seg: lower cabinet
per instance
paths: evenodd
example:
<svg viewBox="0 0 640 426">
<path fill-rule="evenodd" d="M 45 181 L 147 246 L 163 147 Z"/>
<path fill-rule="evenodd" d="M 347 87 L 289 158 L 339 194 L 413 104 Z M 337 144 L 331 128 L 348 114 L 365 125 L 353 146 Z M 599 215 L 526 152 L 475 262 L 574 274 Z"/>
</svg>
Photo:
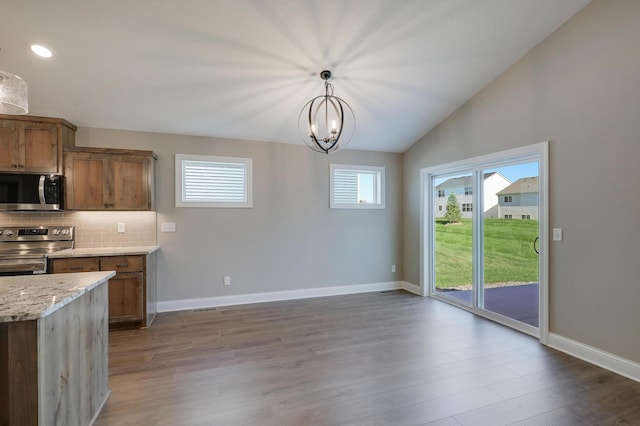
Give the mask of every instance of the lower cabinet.
<svg viewBox="0 0 640 426">
<path fill-rule="evenodd" d="M 63 273 L 105 271 L 116 271 L 116 275 L 110 279 L 108 284 L 109 302 L 109 323 L 113 326 L 135 326 L 144 327 L 149 326 L 155 315 L 155 265 L 151 268 L 146 267 L 156 259 L 153 253 L 149 255 L 133 255 L 88 257 L 56 258 L 49 260 L 49 272 L 54 273 Z"/>
</svg>

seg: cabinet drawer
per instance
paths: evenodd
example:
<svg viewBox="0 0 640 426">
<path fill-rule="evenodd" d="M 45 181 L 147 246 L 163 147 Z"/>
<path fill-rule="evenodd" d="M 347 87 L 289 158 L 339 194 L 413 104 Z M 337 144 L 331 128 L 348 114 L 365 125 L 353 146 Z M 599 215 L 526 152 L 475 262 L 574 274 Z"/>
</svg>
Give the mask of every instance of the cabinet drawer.
<svg viewBox="0 0 640 426">
<path fill-rule="evenodd" d="M 99 263 L 98 258 L 67 258 L 63 259 L 53 259 L 51 265 L 51 273 L 62 273 L 85 272 L 90 272 L 99 271 Z"/>
<path fill-rule="evenodd" d="M 140 272 L 144 271 L 144 256 L 112 256 L 108 257 L 104 257 L 100 258 L 100 270 L 104 271 L 111 270 L 118 272 Z"/>
</svg>

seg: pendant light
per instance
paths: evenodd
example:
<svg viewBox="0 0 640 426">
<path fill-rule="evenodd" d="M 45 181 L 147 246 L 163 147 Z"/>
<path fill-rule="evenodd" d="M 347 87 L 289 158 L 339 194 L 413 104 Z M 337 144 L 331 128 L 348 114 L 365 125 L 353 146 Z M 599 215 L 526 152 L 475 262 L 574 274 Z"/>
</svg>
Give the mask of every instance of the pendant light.
<svg viewBox="0 0 640 426">
<path fill-rule="evenodd" d="M 329 83 L 332 73 L 328 70 L 324 70 L 319 74 L 325 85 L 325 94 L 316 97 L 307 102 L 300 112 L 298 120 L 299 131 L 304 142 L 313 150 L 327 154 L 331 152 L 335 152 L 345 147 L 353 136 L 355 129 L 355 117 L 351 108 L 343 99 L 333 95 L 333 84 Z"/>
<path fill-rule="evenodd" d="M 19 77 L 6 71 L 0 70 L 0 114 L 20 115 L 28 113 L 28 102 L 27 85 L 25 81 Z"/>
</svg>

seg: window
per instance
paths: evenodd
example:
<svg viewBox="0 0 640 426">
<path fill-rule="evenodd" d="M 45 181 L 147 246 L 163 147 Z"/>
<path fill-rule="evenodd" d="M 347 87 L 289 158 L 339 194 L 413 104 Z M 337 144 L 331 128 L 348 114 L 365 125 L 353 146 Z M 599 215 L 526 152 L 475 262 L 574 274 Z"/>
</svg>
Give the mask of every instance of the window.
<svg viewBox="0 0 640 426">
<path fill-rule="evenodd" d="M 340 208 L 355 209 L 359 208 L 372 209 L 385 209 L 385 167 L 331 164 L 330 167 L 330 208 Z"/>
<path fill-rule="evenodd" d="M 438 208 L 439 211 L 442 211 L 443 210 L 443 206 L 441 205 L 439 205 Z"/>
<path fill-rule="evenodd" d="M 252 207 L 252 159 L 248 158 L 219 157 L 194 155 L 175 154 L 176 194 L 176 207 L 233 207 L 248 208 Z"/>
<path fill-rule="evenodd" d="M 504 196 L 504 202 L 507 203 L 511 203 L 512 201 L 512 196 L 510 195 L 508 196 Z"/>
<path fill-rule="evenodd" d="M 471 212 L 472 210 L 472 204 L 470 203 L 463 203 L 462 206 L 462 211 L 465 212 Z"/>
<path fill-rule="evenodd" d="M 469 187 L 465 187 L 465 191 L 464 194 L 467 195 L 472 195 L 472 188 L 470 185 Z"/>
<path fill-rule="evenodd" d="M 443 189 L 439 189 L 438 191 L 438 195 L 436 195 L 440 198 L 444 198 L 445 196 L 445 191 Z"/>
<path fill-rule="evenodd" d="M 507 219 L 512 219 L 512 215 L 504 215 L 504 218 Z"/>
<path fill-rule="evenodd" d="M 531 216 L 529 215 L 522 215 L 522 220 L 530 220 L 531 218 Z"/>
</svg>

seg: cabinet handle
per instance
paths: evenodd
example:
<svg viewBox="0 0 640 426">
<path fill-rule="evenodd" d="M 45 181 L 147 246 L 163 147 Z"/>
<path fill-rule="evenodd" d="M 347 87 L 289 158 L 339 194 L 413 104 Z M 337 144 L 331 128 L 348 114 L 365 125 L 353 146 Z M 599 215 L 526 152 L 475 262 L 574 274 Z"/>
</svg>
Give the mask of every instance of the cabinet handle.
<svg viewBox="0 0 640 426">
<path fill-rule="evenodd" d="M 82 266 L 78 266 L 80 267 L 69 267 L 69 270 L 81 270 L 85 268 Z"/>
<path fill-rule="evenodd" d="M 128 267 L 130 265 L 128 264 L 116 264 L 115 266 L 120 268 L 124 267 Z"/>
<path fill-rule="evenodd" d="M 11 164 L 11 167 L 14 168 L 18 168 L 18 165 L 16 164 Z"/>
</svg>

